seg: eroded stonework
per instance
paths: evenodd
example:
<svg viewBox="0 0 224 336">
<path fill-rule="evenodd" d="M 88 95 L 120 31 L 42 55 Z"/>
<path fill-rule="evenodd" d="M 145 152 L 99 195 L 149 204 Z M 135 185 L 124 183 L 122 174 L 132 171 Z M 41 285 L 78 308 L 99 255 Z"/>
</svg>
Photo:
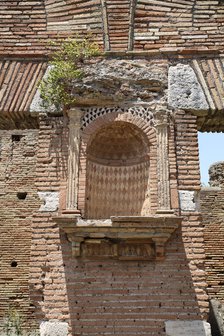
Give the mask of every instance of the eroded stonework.
<svg viewBox="0 0 224 336">
<path fill-rule="evenodd" d="M 224 184 L 224 169 L 223 171 L 224 165 L 224 161 L 219 161 L 221 162 L 217 162 L 211 165 L 209 169 L 209 175 L 210 177 L 209 182 L 210 186 L 214 187 L 219 186 Z"/>
<path fill-rule="evenodd" d="M 48 321 L 44 322 L 42 322 L 40 326 L 40 336 L 67 336 L 68 334 L 68 323 L 65 322 L 53 321 L 46 322 Z"/>
<path fill-rule="evenodd" d="M 39 211 L 42 212 L 50 212 L 57 211 L 59 203 L 59 193 L 57 192 L 38 192 L 39 199 L 40 198 L 43 202 L 44 203 L 40 206 Z"/>
<path fill-rule="evenodd" d="M 169 336 L 211 336 L 211 328 L 209 323 L 205 321 L 197 320 L 193 321 L 189 320 L 190 321 L 168 321 L 165 323 L 166 327 L 166 335 Z"/>
<path fill-rule="evenodd" d="M 72 83 L 72 93 L 79 104 L 104 104 L 117 103 L 123 101 L 135 101 L 140 100 L 145 101 L 149 101 L 164 90 L 167 84 L 167 79 L 166 68 L 158 68 L 155 63 L 140 59 L 136 61 L 131 60 L 104 59 L 90 64 L 86 64 L 84 68 L 84 75 L 81 80 L 77 80 Z"/>
<path fill-rule="evenodd" d="M 169 69 L 169 80 L 168 99 L 168 103 L 170 107 L 200 112 L 206 111 L 210 108 L 206 100 L 205 95 L 199 82 L 194 71 L 190 65 L 182 64 L 178 64 L 175 66 L 171 66 Z"/>
<path fill-rule="evenodd" d="M 196 211 L 197 207 L 196 196 L 197 198 L 195 191 L 181 190 L 179 190 L 180 207 L 182 211 Z"/>
<path fill-rule="evenodd" d="M 83 73 L 82 79 L 76 79 L 72 82 L 68 84 L 75 99 L 77 105 L 90 105 L 94 106 L 101 105 L 112 105 L 122 103 L 143 101 L 144 102 L 152 102 L 156 97 L 158 105 L 162 97 L 167 86 L 167 73 L 166 62 L 162 67 L 158 67 L 156 62 L 144 60 L 144 59 L 133 60 L 125 59 L 121 60 L 115 59 L 93 59 L 91 62 L 86 60 L 86 64 L 80 66 Z M 35 113 L 44 111 L 43 102 L 40 95 L 40 91 L 37 90 L 30 107 L 30 112 Z M 46 112 L 51 113 L 55 113 L 56 111 L 53 106 Z M 50 70 L 49 66 L 44 76 L 45 80 L 46 79 Z"/>
</svg>

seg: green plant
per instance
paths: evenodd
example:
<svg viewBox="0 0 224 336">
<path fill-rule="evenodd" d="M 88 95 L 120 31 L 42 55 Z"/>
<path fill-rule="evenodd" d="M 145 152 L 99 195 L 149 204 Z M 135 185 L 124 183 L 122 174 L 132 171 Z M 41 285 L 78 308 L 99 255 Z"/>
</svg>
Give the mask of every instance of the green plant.
<svg viewBox="0 0 224 336">
<path fill-rule="evenodd" d="M 22 315 L 16 308 L 9 307 L 3 328 L 4 334 L 6 336 L 38 336 L 39 334 L 35 327 L 33 329 L 31 324 L 29 327 L 25 325 L 23 316 Z"/>
<path fill-rule="evenodd" d="M 20 313 L 15 309 L 13 308 L 9 308 L 8 313 L 8 314 L 5 321 L 4 330 L 7 336 L 14 335 L 18 336 L 22 335 L 22 317 Z"/>
<path fill-rule="evenodd" d="M 43 103 L 43 106 L 46 110 L 51 107 L 54 106 L 56 110 L 65 109 L 75 103 L 75 99 L 71 93 L 72 86 L 71 84 L 74 79 L 79 79 L 83 77 L 83 65 L 84 61 L 94 56 L 98 56 L 100 52 L 98 47 L 95 42 L 91 42 L 90 38 L 83 39 L 77 38 L 68 38 L 59 42 L 51 42 L 51 46 L 57 50 L 51 55 L 50 68 L 48 74 L 40 83 L 40 92 Z"/>
</svg>

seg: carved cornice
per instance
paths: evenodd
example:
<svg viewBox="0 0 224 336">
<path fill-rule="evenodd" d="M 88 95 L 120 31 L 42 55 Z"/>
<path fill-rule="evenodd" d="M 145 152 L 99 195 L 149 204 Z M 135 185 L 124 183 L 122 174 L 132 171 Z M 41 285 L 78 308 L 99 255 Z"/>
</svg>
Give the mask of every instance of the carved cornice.
<svg viewBox="0 0 224 336">
<path fill-rule="evenodd" d="M 179 226 L 181 222 L 181 217 L 171 216 L 152 216 L 148 217 L 134 216 L 130 216 L 111 217 L 111 222 L 93 221 L 90 225 L 88 222 L 79 221 L 78 217 L 66 216 L 53 218 L 58 222 L 61 228 L 66 234 L 68 239 L 72 244 L 72 252 L 74 257 L 84 257 L 89 259 L 108 258 L 123 260 L 162 260 L 165 256 L 165 244 L 170 238 L 172 234 Z"/>
</svg>

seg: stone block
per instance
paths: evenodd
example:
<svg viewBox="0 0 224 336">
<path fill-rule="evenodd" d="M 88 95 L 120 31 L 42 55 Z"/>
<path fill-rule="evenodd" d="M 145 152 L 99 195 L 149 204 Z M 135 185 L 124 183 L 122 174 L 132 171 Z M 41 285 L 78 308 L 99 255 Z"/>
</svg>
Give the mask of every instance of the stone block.
<svg viewBox="0 0 224 336">
<path fill-rule="evenodd" d="M 39 209 L 40 212 L 53 212 L 58 210 L 59 202 L 59 193 L 57 192 L 38 192 L 38 195 L 41 200 L 44 201 L 44 204 L 41 205 Z"/>
<path fill-rule="evenodd" d="M 189 65 L 181 64 L 177 64 L 176 66 L 172 66 L 169 68 L 168 83 L 168 103 L 171 108 L 183 109 L 193 111 L 208 111 L 209 107 L 208 103 L 207 103 L 205 95 L 201 86 L 193 69 Z"/>
<path fill-rule="evenodd" d="M 182 211 L 196 211 L 197 209 L 197 203 L 195 197 L 196 199 L 195 191 L 181 190 L 179 192 L 180 207 Z"/>
<path fill-rule="evenodd" d="M 40 336 L 67 336 L 68 334 L 68 323 L 64 322 L 54 321 L 45 321 L 41 323 L 40 328 Z"/>
<path fill-rule="evenodd" d="M 185 321 L 175 320 L 173 321 L 166 321 L 165 324 L 166 336 L 211 336 L 211 328 L 209 323 L 205 321 L 198 320 L 192 321 Z"/>
</svg>

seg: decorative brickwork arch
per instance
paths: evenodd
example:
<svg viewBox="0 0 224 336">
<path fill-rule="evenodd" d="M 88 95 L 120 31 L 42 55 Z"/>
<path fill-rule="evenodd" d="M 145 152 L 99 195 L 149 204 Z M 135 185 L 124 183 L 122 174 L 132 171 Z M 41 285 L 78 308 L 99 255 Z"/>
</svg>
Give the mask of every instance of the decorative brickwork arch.
<svg viewBox="0 0 224 336">
<path fill-rule="evenodd" d="M 155 129 L 145 122 L 141 117 L 132 115 L 129 111 L 121 113 L 118 112 L 107 114 L 92 121 L 83 131 L 81 135 L 80 161 L 78 191 L 78 206 L 84 218 L 108 218 L 114 215 L 148 215 L 156 212 L 157 206 L 157 178 L 156 174 L 157 160 L 157 145 Z"/>
</svg>

